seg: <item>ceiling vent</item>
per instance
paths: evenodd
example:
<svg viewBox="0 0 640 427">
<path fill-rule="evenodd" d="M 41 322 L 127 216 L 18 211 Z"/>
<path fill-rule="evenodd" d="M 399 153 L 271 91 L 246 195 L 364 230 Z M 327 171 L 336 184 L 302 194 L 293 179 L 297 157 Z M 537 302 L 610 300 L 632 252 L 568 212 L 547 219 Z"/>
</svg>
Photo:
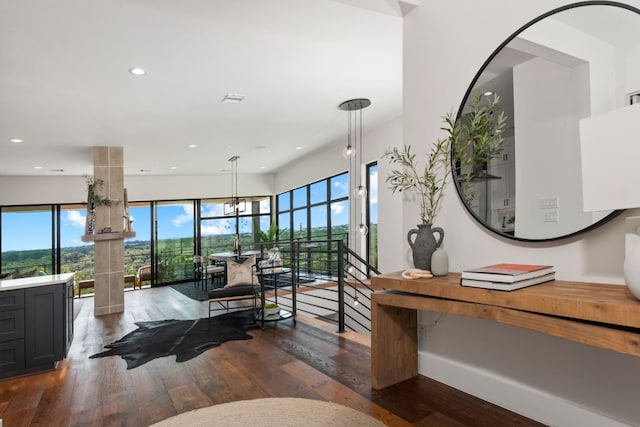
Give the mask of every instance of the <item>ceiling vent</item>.
<svg viewBox="0 0 640 427">
<path fill-rule="evenodd" d="M 236 104 L 242 102 L 246 95 L 227 93 L 222 100 L 223 103 L 232 103 Z"/>
</svg>

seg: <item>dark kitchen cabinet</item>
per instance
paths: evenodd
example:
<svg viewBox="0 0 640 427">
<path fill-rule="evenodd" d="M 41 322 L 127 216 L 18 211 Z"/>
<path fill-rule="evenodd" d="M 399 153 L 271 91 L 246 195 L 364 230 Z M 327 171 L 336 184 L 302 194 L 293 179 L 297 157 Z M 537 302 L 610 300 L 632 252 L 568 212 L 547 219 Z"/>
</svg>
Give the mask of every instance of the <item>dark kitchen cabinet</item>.
<svg viewBox="0 0 640 427">
<path fill-rule="evenodd" d="M 28 285 L 18 289 L 0 290 L 0 379 L 55 368 L 57 362 L 65 358 L 73 338 L 73 274 L 62 276 L 48 276 L 54 278 L 53 283 L 45 278 L 40 280 L 46 283 L 40 286 Z"/>
</svg>

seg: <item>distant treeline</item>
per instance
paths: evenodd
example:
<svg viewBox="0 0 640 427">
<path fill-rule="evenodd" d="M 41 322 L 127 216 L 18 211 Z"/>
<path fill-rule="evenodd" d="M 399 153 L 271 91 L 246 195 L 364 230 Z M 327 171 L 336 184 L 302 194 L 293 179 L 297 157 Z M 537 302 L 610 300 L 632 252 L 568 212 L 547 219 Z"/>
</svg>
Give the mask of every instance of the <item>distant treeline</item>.
<svg viewBox="0 0 640 427">
<path fill-rule="evenodd" d="M 166 282 L 191 278 L 193 274 L 194 239 L 190 236 L 185 238 L 163 239 L 159 240 L 155 248 L 158 261 L 167 261 L 167 270 L 164 278 Z M 54 263 L 51 249 L 34 249 L 30 250 L 2 252 L 0 273 L 19 271 L 37 270 L 52 275 Z M 92 278 L 94 266 L 94 245 L 89 245 L 61 248 L 60 255 L 61 273 L 70 272 L 76 272 L 76 281 Z M 136 274 L 139 267 L 151 264 L 151 241 L 126 240 L 124 244 L 124 274 Z M 226 235 L 203 236 L 201 240 L 202 254 L 207 254 L 232 250 L 234 243 L 234 234 Z M 332 237 L 337 238 L 345 238 L 348 232 L 346 225 L 332 227 Z M 313 229 L 311 234 L 315 240 L 327 235 L 327 227 L 318 227 Z M 253 238 L 252 233 L 248 233 L 240 235 L 240 241 L 245 248 L 251 245 Z M 373 225 L 370 231 L 375 242 L 377 239 L 377 226 Z M 372 250 L 372 259 L 377 259 L 377 245 Z M 288 231 L 282 238 L 289 239 Z"/>
</svg>

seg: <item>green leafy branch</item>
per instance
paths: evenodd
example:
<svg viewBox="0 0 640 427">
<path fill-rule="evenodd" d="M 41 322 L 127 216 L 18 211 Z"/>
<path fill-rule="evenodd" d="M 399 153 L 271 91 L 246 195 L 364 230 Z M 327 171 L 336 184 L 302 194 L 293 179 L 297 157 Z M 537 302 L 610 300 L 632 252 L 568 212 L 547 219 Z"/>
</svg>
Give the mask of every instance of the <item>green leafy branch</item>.
<svg viewBox="0 0 640 427">
<path fill-rule="evenodd" d="M 402 150 L 395 148 L 386 150 L 383 157 L 389 158 L 389 163 L 398 165 L 403 168 L 392 170 L 386 181 L 393 193 L 407 191 L 416 193 L 420 209 L 421 222 L 425 224 L 432 224 L 440 205 L 451 169 L 450 156 L 450 139 L 446 138 L 438 141 L 432 148 L 427 157 L 427 161 L 422 172 L 418 173 L 418 165 L 416 161 L 416 155 L 412 153 L 411 146 L 404 146 Z"/>
<path fill-rule="evenodd" d="M 87 185 L 87 206 L 89 210 L 92 210 L 99 206 L 111 206 L 119 204 L 121 200 L 114 200 L 104 197 L 100 193 L 102 192 L 104 185 L 104 180 L 94 177 L 90 175 L 83 175 L 84 178 Z"/>
<path fill-rule="evenodd" d="M 448 125 L 452 144 L 453 157 L 460 172 L 459 177 L 465 200 L 470 203 L 474 196 L 471 182 L 474 178 L 478 178 L 482 172 L 486 172 L 489 161 L 500 154 L 505 140 L 503 134 L 506 124 L 507 117 L 500 108 L 500 97 L 496 94 L 489 98 L 478 92 L 469 105 L 470 111 L 462 115 L 459 121 L 455 121 L 452 113 L 445 117 L 445 121 Z"/>
<path fill-rule="evenodd" d="M 276 242 L 278 238 L 278 234 L 280 230 L 275 222 L 271 222 L 268 230 L 265 232 L 262 230 L 257 229 L 256 232 L 257 235 L 262 242 L 268 242 L 268 244 L 264 246 L 268 249 L 272 248 L 276 246 Z M 287 229 L 283 229 L 284 232 Z"/>
</svg>

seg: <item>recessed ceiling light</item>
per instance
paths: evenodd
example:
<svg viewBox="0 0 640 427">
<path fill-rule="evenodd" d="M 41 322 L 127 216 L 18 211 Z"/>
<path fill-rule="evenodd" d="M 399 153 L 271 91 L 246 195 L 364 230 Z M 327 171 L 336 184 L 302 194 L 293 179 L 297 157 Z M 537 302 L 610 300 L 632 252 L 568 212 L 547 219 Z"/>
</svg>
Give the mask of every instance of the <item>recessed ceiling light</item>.
<svg viewBox="0 0 640 427">
<path fill-rule="evenodd" d="M 265 166 L 260 166 L 259 169 L 263 170 L 264 168 L 265 170 Z"/>
<path fill-rule="evenodd" d="M 43 167 L 41 166 L 34 166 L 34 169 L 39 170 L 43 169 Z"/>
<path fill-rule="evenodd" d="M 234 103 L 236 104 L 242 102 L 242 101 L 245 97 L 245 95 L 239 94 L 228 93 L 223 97 L 222 102 L 225 103 Z"/>
<path fill-rule="evenodd" d="M 191 148 L 196 148 L 199 146 L 196 144 L 189 144 L 188 147 Z"/>
<path fill-rule="evenodd" d="M 130 68 L 129 71 L 132 74 L 137 76 L 141 76 L 146 74 L 146 72 L 144 69 L 137 67 L 133 68 Z"/>
<path fill-rule="evenodd" d="M 171 166 L 171 168 L 169 169 L 175 170 L 178 168 L 175 166 Z"/>
<path fill-rule="evenodd" d="M 493 94 L 495 93 L 492 91 L 487 91 L 482 94 L 487 97 L 494 95 Z"/>
<path fill-rule="evenodd" d="M 296 150 L 300 150 L 303 148 L 300 146 L 296 146 L 295 148 Z"/>
<path fill-rule="evenodd" d="M 15 138 L 11 139 L 10 140 L 11 143 L 19 144 L 25 142 L 21 139 Z"/>
</svg>

